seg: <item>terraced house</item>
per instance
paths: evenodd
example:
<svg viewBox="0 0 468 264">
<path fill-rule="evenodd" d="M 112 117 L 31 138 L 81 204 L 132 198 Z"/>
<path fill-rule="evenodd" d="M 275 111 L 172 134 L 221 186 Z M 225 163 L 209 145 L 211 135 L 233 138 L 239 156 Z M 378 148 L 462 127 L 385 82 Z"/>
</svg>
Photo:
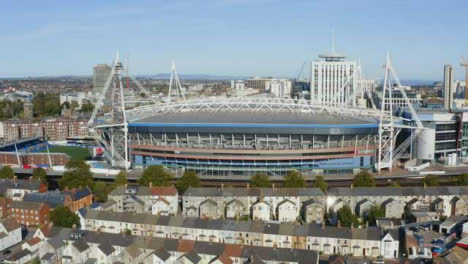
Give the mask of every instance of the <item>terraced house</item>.
<svg viewBox="0 0 468 264">
<path fill-rule="evenodd" d="M 39 255 L 42 263 L 51 263 L 60 259 L 64 263 L 97 263 L 101 264 L 122 263 L 174 263 L 200 264 L 217 263 L 221 264 L 242 263 L 248 264 L 253 263 L 263 263 L 274 264 L 278 263 L 301 264 L 318 264 L 318 251 L 308 250 L 262 247 L 215 243 L 168 238 L 140 237 L 127 235 L 78 230 L 66 228 L 51 227 L 39 229 L 34 236 L 41 239 Z"/>
<path fill-rule="evenodd" d="M 271 188 L 206 188 L 189 188 L 184 194 L 182 199 L 183 213 L 186 216 L 193 216 L 212 219 L 226 218 L 230 219 L 243 218 L 250 218 L 254 220 L 261 220 L 265 221 L 276 220 L 283 222 L 293 222 L 301 218 L 307 222 L 322 222 L 323 216 L 325 212 L 325 195 L 319 188 L 276 188 Z"/>
<path fill-rule="evenodd" d="M 171 215 L 177 214 L 179 206 L 178 205 L 178 192 L 174 186 L 163 187 L 143 186 L 128 186 L 126 185 L 118 187 L 111 192 L 108 196 L 109 203 L 113 203 L 112 208 L 113 210 L 121 212 L 150 213 L 154 214 Z"/>
<path fill-rule="evenodd" d="M 468 187 L 462 186 L 438 186 L 434 187 L 389 187 L 367 188 L 352 188 L 342 187 L 330 188 L 327 193 L 327 205 L 328 211 L 336 211 L 347 204 L 360 216 L 373 205 L 382 206 L 385 210 L 385 217 L 394 218 L 400 218 L 405 211 L 432 211 L 447 217 L 457 215 L 464 215 L 468 214 Z"/>
<path fill-rule="evenodd" d="M 11 198 L 17 201 L 22 201 L 25 194 L 37 192 L 43 192 L 47 191 L 47 186 L 39 181 L 41 180 L 36 180 L 31 178 L 26 180 L 22 179 L 17 179 L 16 176 L 12 179 L 0 179 L 0 194 L 5 197 Z"/>
<path fill-rule="evenodd" d="M 359 256 L 398 258 L 399 240 L 397 231 L 384 231 L 377 228 L 354 229 L 338 227 L 333 227 L 317 224 L 310 224 L 302 225 L 290 223 L 266 223 L 254 221 L 216 220 L 193 218 L 179 216 L 157 216 L 149 214 L 140 214 L 106 211 L 88 210 L 82 215 L 85 225 L 83 229 L 117 234 L 130 232 L 134 235 L 150 237 L 168 238 L 231 244 L 278 248 L 305 249 L 321 251 L 327 254 L 348 254 Z"/>
</svg>

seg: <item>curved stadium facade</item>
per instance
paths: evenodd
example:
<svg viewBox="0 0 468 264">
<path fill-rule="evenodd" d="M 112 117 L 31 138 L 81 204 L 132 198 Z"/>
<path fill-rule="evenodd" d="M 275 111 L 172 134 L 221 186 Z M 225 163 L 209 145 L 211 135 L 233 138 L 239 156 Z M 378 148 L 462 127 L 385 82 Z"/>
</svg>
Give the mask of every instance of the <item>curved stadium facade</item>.
<svg viewBox="0 0 468 264">
<path fill-rule="evenodd" d="M 205 111 L 169 112 L 135 120 L 128 124 L 130 155 L 134 166 L 146 167 L 152 165 L 163 165 L 178 175 L 187 169 L 196 171 L 204 179 L 246 179 L 258 172 L 264 172 L 273 177 L 285 175 L 289 170 L 299 170 L 305 175 L 323 174 L 327 175 L 336 174 L 352 173 L 363 168 L 371 168 L 374 164 L 378 122 L 372 118 L 348 117 L 326 113 L 275 112 L 269 111 Z"/>
</svg>

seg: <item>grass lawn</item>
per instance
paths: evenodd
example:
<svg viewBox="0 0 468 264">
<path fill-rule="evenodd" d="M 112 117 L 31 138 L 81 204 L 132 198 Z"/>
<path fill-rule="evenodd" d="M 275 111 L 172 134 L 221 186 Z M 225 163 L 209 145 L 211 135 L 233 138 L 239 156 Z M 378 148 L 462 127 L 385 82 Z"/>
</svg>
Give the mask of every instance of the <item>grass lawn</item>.
<svg viewBox="0 0 468 264">
<path fill-rule="evenodd" d="M 71 157 L 71 160 L 86 160 L 91 158 L 91 156 L 88 150 L 89 149 L 73 146 L 51 146 L 53 147 L 49 147 L 49 152 L 52 153 L 64 153 Z M 44 149 L 46 150 L 40 151 L 46 153 L 48 149 Z"/>
</svg>

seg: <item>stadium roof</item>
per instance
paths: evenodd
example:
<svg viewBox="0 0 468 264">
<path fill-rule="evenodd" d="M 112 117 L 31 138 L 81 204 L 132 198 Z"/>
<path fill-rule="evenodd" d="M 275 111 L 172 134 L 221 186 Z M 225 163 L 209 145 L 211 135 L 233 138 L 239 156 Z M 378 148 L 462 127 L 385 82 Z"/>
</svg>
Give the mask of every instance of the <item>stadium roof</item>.
<svg viewBox="0 0 468 264">
<path fill-rule="evenodd" d="M 377 120 L 367 119 L 355 117 L 356 118 L 345 117 L 337 115 L 333 115 L 326 113 L 315 114 L 311 113 L 286 112 L 248 111 L 233 112 L 227 111 L 211 112 L 205 111 L 198 111 L 194 112 L 187 112 L 167 113 L 135 121 L 133 123 L 168 123 L 172 124 L 176 123 L 207 124 L 283 124 L 287 125 L 296 124 L 319 125 L 331 125 L 338 124 L 342 125 L 371 124 L 377 124 Z"/>
<path fill-rule="evenodd" d="M 129 133 L 150 133 L 246 133 L 269 134 L 308 134 L 341 135 L 346 134 L 350 135 L 363 134 L 365 135 L 377 133 L 378 123 L 376 120 L 360 118 L 361 117 L 345 117 L 323 113 L 318 114 L 310 113 L 286 112 L 248 111 L 231 112 L 227 111 L 212 112 L 204 111 L 196 111 L 194 112 L 172 112 L 145 118 L 129 123 Z"/>
</svg>

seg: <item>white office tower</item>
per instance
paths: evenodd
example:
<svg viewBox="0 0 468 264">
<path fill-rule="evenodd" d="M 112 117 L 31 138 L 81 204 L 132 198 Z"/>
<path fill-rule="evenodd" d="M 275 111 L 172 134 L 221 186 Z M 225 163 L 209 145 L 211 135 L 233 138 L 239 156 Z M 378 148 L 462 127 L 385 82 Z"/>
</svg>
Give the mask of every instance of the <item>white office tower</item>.
<svg viewBox="0 0 468 264">
<path fill-rule="evenodd" d="M 448 110 L 452 108 L 454 87 L 454 83 L 453 66 L 448 64 L 447 64 L 445 65 L 444 66 L 444 108 Z"/>
<path fill-rule="evenodd" d="M 93 69 L 93 74 L 94 92 L 95 94 L 99 94 L 104 88 L 107 80 L 109 76 L 111 73 L 111 67 L 105 64 L 97 64 Z"/>
<path fill-rule="evenodd" d="M 357 71 L 358 64 L 354 61 L 344 61 L 345 57 L 337 54 L 335 54 L 333 50 L 331 54 L 318 56 L 323 60 L 317 61 L 313 61 L 311 65 L 311 101 L 318 104 L 336 106 L 340 106 L 351 105 L 356 106 L 357 99 L 359 95 L 357 91 L 360 77 Z"/>
<path fill-rule="evenodd" d="M 273 94 L 277 97 L 283 98 L 287 98 L 291 97 L 292 85 L 292 84 L 291 80 L 287 79 L 270 79 L 265 82 L 265 87 L 267 92 L 268 91 L 272 94 Z"/>
</svg>

